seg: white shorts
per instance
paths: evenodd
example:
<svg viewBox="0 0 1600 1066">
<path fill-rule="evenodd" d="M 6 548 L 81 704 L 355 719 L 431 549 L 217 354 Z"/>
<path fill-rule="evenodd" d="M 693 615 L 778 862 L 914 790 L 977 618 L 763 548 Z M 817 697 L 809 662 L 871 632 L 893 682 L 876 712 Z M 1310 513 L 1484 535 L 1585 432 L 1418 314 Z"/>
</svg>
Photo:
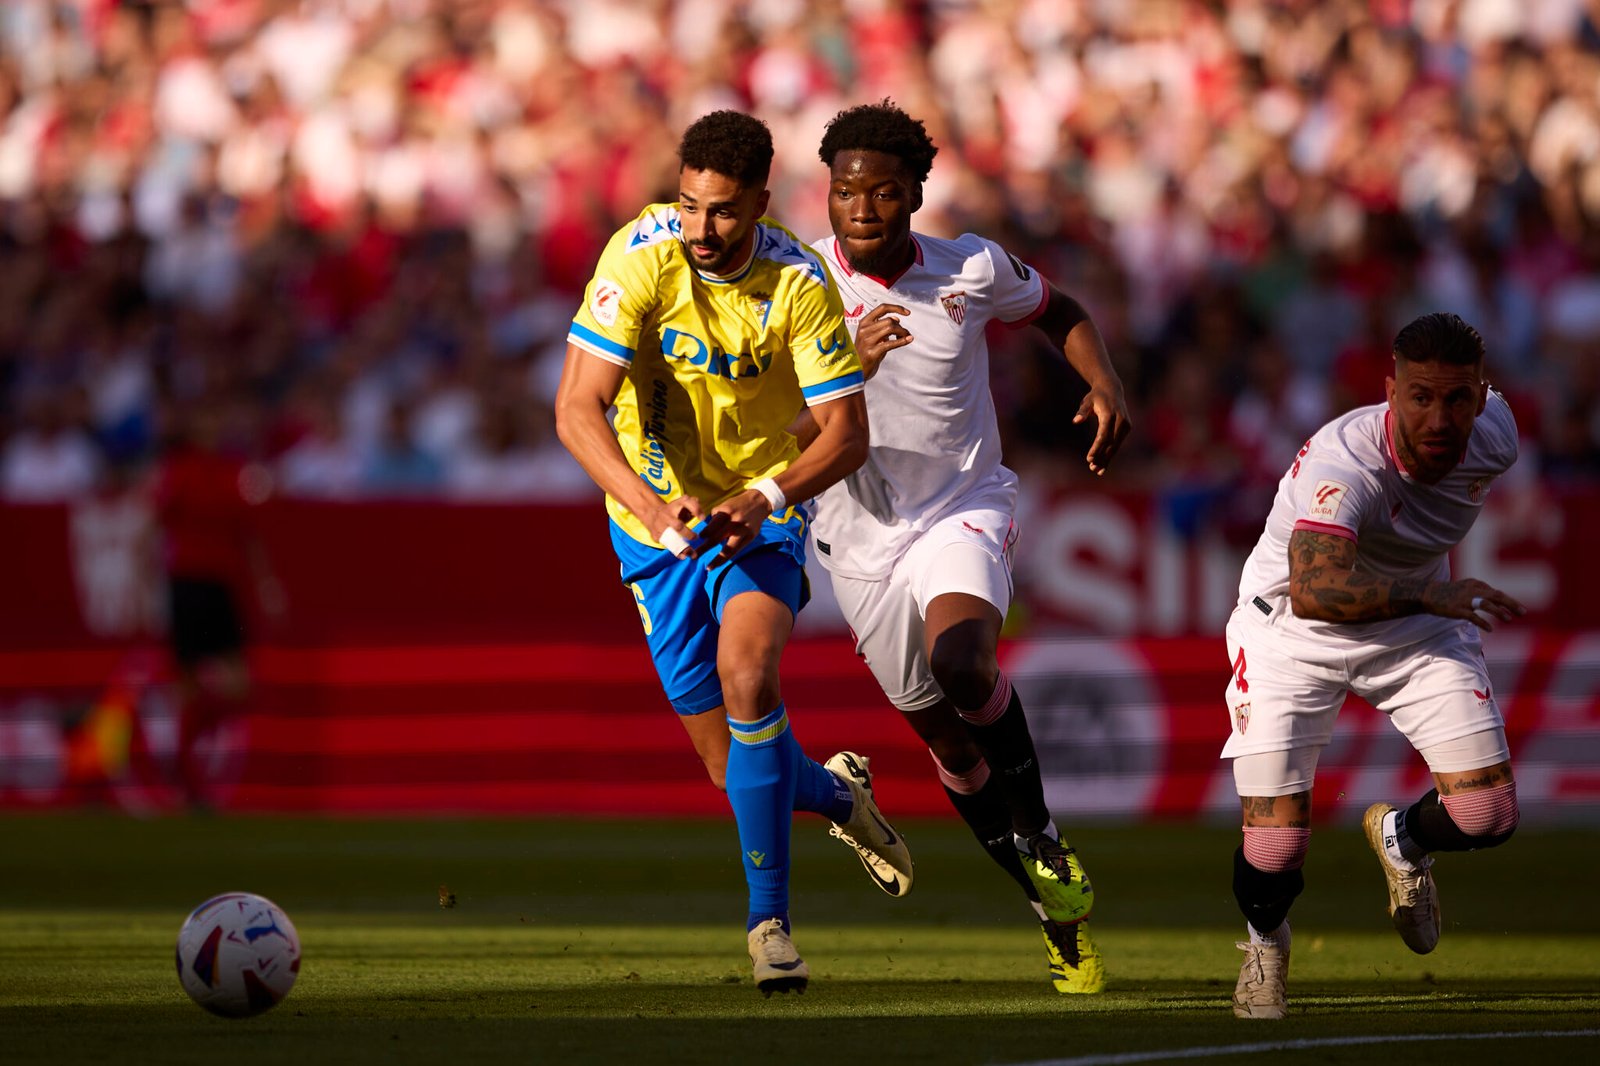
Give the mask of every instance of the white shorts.
<svg viewBox="0 0 1600 1066">
<path fill-rule="evenodd" d="M 1237 794 L 1242 797 L 1261 797 L 1287 795 L 1311 791 L 1320 754 L 1320 746 L 1239 755 L 1233 759 L 1232 767 Z M 1431 772 L 1438 774 L 1471 771 L 1509 761 L 1510 756 L 1504 728 L 1496 728 L 1470 734 L 1435 745 L 1418 748 Z"/>
<path fill-rule="evenodd" d="M 856 639 L 856 648 L 891 703 L 902 711 L 916 711 L 935 703 L 944 696 L 931 671 L 925 649 L 924 620 L 928 604 L 942 594 L 965 593 L 987 601 L 1004 616 L 1012 599 L 1011 556 L 1017 529 L 1009 513 L 992 510 L 971 510 L 945 517 L 919 536 L 885 578 L 865 579 L 829 574 L 840 608 Z"/>
<path fill-rule="evenodd" d="M 1468 753 L 1456 753 L 1451 743 L 1476 734 L 1498 734 L 1503 751 L 1504 723 L 1494 700 L 1476 626 L 1463 622 L 1427 639 L 1395 649 L 1328 648 L 1314 653 L 1303 643 L 1293 645 L 1293 657 L 1286 653 L 1281 635 L 1248 604 L 1236 609 L 1226 628 L 1228 654 L 1233 670 L 1225 695 L 1232 730 L 1221 754 L 1224 759 L 1311 748 L 1316 753 L 1330 741 L 1337 716 L 1348 692 L 1356 693 L 1385 715 L 1420 753 L 1437 752 L 1429 767 L 1437 773 L 1476 768 L 1502 759 L 1462 766 L 1444 764 L 1485 757 L 1476 743 Z M 1285 760 L 1283 788 L 1299 792 L 1315 759 L 1300 758 Z M 1240 794 L 1273 795 L 1287 793 L 1270 789 Z M 1265 783 L 1253 780 L 1251 787 L 1259 789 Z"/>
</svg>

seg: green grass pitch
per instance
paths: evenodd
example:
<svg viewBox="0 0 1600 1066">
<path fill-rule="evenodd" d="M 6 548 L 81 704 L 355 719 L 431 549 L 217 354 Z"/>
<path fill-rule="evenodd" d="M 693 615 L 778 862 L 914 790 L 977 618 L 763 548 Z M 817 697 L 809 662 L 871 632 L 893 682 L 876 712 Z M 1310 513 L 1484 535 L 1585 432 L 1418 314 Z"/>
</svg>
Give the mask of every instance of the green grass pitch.
<svg viewBox="0 0 1600 1066">
<path fill-rule="evenodd" d="M 1059 997 L 1046 982 L 1041 939 L 1022 898 L 954 821 L 903 825 L 917 860 L 917 888 L 903 901 L 883 896 L 813 816 L 797 819 L 793 912 L 797 943 L 814 971 L 809 993 L 763 999 L 752 987 L 742 934 L 743 888 L 730 822 L 174 818 L 150 820 L 84 814 L 0 817 L 0 1061 L 8 1063 L 513 1063 L 1121 1063 L 1162 1061 L 1352 1063 L 1382 1059 L 1460 1064 L 1595 1060 L 1600 1053 L 1600 832 L 1526 829 L 1503 849 L 1439 860 L 1445 939 L 1431 957 L 1411 956 L 1388 926 L 1381 875 L 1355 829 L 1319 829 L 1314 836 L 1306 892 L 1295 908 L 1289 1021 L 1240 1023 L 1228 1012 L 1242 926 L 1228 888 L 1236 828 L 1099 825 L 1071 832 L 1097 888 L 1096 926 L 1110 975 L 1109 991 L 1096 997 Z M 189 909 L 212 894 L 237 888 L 269 896 L 286 909 L 302 934 L 304 967 L 290 998 L 261 1018 L 230 1022 L 204 1013 L 184 996 L 173 970 L 173 938 Z M 440 907 L 441 885 L 457 896 L 454 909 Z"/>
</svg>

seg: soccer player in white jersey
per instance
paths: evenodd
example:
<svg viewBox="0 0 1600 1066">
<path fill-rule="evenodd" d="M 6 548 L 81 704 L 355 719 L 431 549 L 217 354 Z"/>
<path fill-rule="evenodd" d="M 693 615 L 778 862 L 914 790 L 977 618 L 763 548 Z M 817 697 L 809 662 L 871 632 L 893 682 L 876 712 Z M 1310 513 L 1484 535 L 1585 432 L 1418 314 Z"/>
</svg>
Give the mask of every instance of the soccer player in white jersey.
<svg viewBox="0 0 1600 1066">
<path fill-rule="evenodd" d="M 763 215 L 773 148 L 767 127 L 749 115 L 719 110 L 693 123 L 681 138 L 679 200 L 650 206 L 609 241 L 572 325 L 556 410 L 559 437 L 607 495 L 612 540 L 665 690 L 714 782 L 725 788 L 736 819 L 749 891 L 747 946 L 761 992 L 804 990 L 810 972 L 791 941 L 788 905 L 791 812 L 813 810 L 835 822 L 834 833 L 857 850 L 876 881 L 910 889 L 910 852 L 875 807 L 864 758 L 842 751 L 823 766 L 805 756 L 790 729 L 779 685 L 779 659 L 807 593 L 804 570 L 807 511 L 802 502 L 861 465 L 868 441 L 862 372 L 844 323 L 839 296 L 822 264 L 794 235 Z M 803 456 L 786 426 L 802 403 L 813 413 L 821 434 Z"/>
<path fill-rule="evenodd" d="M 1121 385 L 1097 330 L 1081 306 L 990 240 L 969 234 L 950 241 L 913 233 L 911 226 L 936 150 L 923 124 L 886 101 L 842 111 L 828 125 L 819 153 L 831 172 L 829 212 L 833 235 L 815 244 L 837 279 L 866 374 L 872 445 L 865 465 L 818 498 L 812 538 L 862 655 L 886 695 L 928 745 L 947 795 L 992 857 L 1026 892 L 1042 925 L 1053 983 L 1060 992 L 1098 992 L 1104 985 L 1102 960 L 1085 923 L 1093 901 L 1091 886 L 1073 850 L 1064 843 L 1045 803 L 1039 763 L 1020 701 L 997 664 L 997 641 L 1012 594 L 1010 566 L 1017 478 L 1004 464 L 989 380 L 985 326 L 992 320 L 1040 329 L 1090 386 L 1072 420 L 1097 422 L 1088 468 L 1101 475 L 1130 428 Z"/>
<path fill-rule="evenodd" d="M 1385 714 L 1426 760 L 1436 787 L 1403 811 L 1381 802 L 1366 810 L 1363 828 L 1386 876 L 1392 920 L 1404 943 L 1419 955 L 1432 951 L 1440 936 L 1440 913 L 1430 854 L 1496 846 L 1512 836 L 1519 814 L 1504 727 L 1492 693 L 1478 634 L 1525 612 L 1515 599 L 1477 579 L 1451 580 L 1447 554 L 1470 530 L 1494 480 L 1516 461 L 1516 424 L 1505 400 L 1484 383 L 1484 344 L 1475 329 L 1454 314 L 1420 316 L 1397 333 L 1387 403 L 1359 408 L 1328 423 L 1305 444 L 1281 481 L 1263 533 L 1242 571 L 1239 600 L 1225 631 L 1233 673 L 1225 695 L 1233 728 L 1222 755 L 1230 759 L 1243 813 L 1243 845 L 1235 852 L 1233 888 L 1250 933 L 1232 1005 L 1239 1018 L 1283 1018 L 1290 949 L 1288 910 L 1303 887 L 1315 767 L 1347 692 L 1355 692 Z"/>
</svg>

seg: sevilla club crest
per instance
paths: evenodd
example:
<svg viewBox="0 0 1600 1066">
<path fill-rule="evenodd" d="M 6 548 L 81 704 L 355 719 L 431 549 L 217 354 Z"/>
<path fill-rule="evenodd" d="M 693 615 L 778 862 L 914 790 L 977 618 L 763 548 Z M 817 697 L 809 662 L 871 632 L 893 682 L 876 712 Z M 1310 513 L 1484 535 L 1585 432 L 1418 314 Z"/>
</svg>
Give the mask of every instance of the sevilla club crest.
<svg viewBox="0 0 1600 1066">
<path fill-rule="evenodd" d="M 1251 702 L 1244 702 L 1239 704 L 1234 708 L 1236 721 L 1236 726 L 1239 733 L 1244 734 L 1247 730 L 1251 714 Z"/>
<path fill-rule="evenodd" d="M 961 291 L 940 296 L 940 301 L 948 315 L 955 324 L 959 325 L 963 323 L 966 311 L 967 301 L 967 296 L 965 292 Z"/>
</svg>

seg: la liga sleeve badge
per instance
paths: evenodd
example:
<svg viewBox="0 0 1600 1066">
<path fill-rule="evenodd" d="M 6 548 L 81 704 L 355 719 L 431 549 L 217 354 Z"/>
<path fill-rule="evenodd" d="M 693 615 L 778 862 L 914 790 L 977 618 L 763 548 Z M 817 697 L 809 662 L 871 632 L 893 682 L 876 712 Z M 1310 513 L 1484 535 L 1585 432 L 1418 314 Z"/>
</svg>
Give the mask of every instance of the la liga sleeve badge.
<svg viewBox="0 0 1600 1066">
<path fill-rule="evenodd" d="M 1312 497 L 1307 512 L 1307 518 L 1319 521 L 1331 521 L 1335 519 L 1349 491 L 1348 486 L 1342 483 L 1328 479 L 1317 481 L 1312 493 Z"/>
</svg>

